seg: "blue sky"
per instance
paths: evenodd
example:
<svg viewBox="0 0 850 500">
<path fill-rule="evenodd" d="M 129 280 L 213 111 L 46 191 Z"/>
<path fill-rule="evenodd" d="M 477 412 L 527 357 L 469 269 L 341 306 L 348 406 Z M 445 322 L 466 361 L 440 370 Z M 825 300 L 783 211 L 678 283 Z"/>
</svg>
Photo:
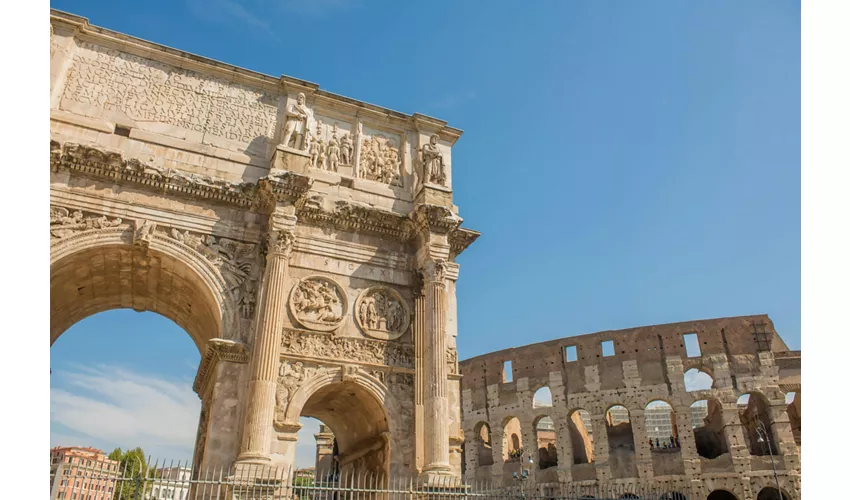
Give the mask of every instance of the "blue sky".
<svg viewBox="0 0 850 500">
<path fill-rule="evenodd" d="M 481 231 L 483 236 L 459 258 L 459 352 L 462 358 L 517 345 L 596 331 L 695 319 L 767 313 L 791 349 L 800 347 L 800 3 L 780 0 L 720 1 L 644 1 L 436 2 L 205 0 L 118 2 L 53 0 L 50 6 L 90 18 L 90 23 L 272 75 L 286 74 L 318 83 L 326 90 L 409 113 L 418 112 L 441 118 L 466 131 L 453 150 L 454 196 L 468 227 Z M 177 384 L 194 376 L 186 361 L 200 358 L 186 335 L 168 335 L 153 315 L 116 312 L 117 324 L 147 340 L 127 350 L 127 338 L 102 331 L 116 328 L 111 319 L 90 318 L 74 327 L 51 350 L 54 388 L 67 382 L 57 381 L 58 366 L 105 366 L 103 376 L 127 368 L 127 377 L 143 374 Z"/>
</svg>

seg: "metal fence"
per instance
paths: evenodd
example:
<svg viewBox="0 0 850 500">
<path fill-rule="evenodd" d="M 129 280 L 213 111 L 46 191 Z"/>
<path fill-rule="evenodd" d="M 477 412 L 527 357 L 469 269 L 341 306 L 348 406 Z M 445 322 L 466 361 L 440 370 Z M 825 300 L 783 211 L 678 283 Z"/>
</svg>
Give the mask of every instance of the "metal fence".
<svg viewBox="0 0 850 500">
<path fill-rule="evenodd" d="M 391 477 L 357 472 L 332 477 L 318 478 L 282 468 L 255 466 L 226 469 L 215 468 L 196 470 L 187 464 L 177 463 L 163 464 L 149 461 L 144 464 L 138 462 L 115 466 L 103 462 L 85 463 L 60 463 L 51 465 L 51 500 L 270 500 L 287 499 L 310 500 L 377 500 L 414 499 L 429 500 L 452 499 L 605 500 L 688 500 L 681 491 L 672 492 L 632 483 L 593 484 L 549 483 L 536 484 L 531 478 L 506 484 L 447 477 L 431 482 L 411 477 Z"/>
</svg>

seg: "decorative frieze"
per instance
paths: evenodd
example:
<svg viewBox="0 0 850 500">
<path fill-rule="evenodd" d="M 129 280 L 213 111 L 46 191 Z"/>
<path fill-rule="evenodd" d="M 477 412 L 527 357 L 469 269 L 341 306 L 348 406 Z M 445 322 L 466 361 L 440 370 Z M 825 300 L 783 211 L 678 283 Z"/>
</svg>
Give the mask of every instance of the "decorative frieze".
<svg viewBox="0 0 850 500">
<path fill-rule="evenodd" d="M 300 330 L 284 329 L 281 342 L 283 353 L 321 359 L 336 359 L 375 365 L 393 366 L 403 368 L 413 368 L 413 345 L 403 344 L 373 340 L 334 336 L 323 334 L 312 333 Z"/>
<path fill-rule="evenodd" d="M 110 218 L 104 215 L 95 215 L 91 214 L 87 215 L 82 211 L 78 209 L 70 209 L 63 207 L 55 206 L 51 206 L 50 211 L 50 233 L 52 238 L 60 239 L 84 231 L 116 227 L 122 224 L 122 218 Z"/>
</svg>

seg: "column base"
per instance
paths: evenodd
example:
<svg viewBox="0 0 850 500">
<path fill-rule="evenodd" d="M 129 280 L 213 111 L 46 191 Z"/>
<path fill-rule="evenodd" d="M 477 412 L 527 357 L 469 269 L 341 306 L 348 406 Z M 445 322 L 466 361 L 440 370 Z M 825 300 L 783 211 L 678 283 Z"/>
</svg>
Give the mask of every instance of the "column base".
<svg viewBox="0 0 850 500">
<path fill-rule="evenodd" d="M 260 454 L 246 453 L 238 456 L 234 465 L 236 468 L 243 467 L 261 465 L 271 465 L 271 458 L 267 455 Z"/>
<path fill-rule="evenodd" d="M 448 478 L 456 477 L 451 468 L 448 464 L 441 464 L 437 465 L 428 466 L 421 472 L 420 477 L 423 481 L 424 484 L 431 486 L 444 486 L 448 484 Z"/>
</svg>

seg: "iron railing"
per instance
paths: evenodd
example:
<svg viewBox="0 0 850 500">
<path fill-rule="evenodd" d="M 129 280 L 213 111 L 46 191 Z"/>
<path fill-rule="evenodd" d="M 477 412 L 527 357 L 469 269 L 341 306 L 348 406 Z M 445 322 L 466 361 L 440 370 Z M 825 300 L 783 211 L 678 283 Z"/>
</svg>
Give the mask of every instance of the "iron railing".
<svg viewBox="0 0 850 500">
<path fill-rule="evenodd" d="M 502 483 L 447 477 L 428 482 L 415 477 L 393 477 L 357 472 L 320 478 L 283 468 L 266 466 L 196 469 L 185 463 L 148 462 L 143 464 L 139 461 L 117 466 L 96 462 L 87 464 L 63 463 L 51 465 L 51 500 L 293 500 L 376 500 L 507 499 L 548 500 L 686 500 L 690 495 L 680 489 L 676 491 L 633 482 L 613 482 L 609 484 L 594 482 L 570 483 L 557 482 L 535 483 L 532 476 L 526 480 Z"/>
</svg>

